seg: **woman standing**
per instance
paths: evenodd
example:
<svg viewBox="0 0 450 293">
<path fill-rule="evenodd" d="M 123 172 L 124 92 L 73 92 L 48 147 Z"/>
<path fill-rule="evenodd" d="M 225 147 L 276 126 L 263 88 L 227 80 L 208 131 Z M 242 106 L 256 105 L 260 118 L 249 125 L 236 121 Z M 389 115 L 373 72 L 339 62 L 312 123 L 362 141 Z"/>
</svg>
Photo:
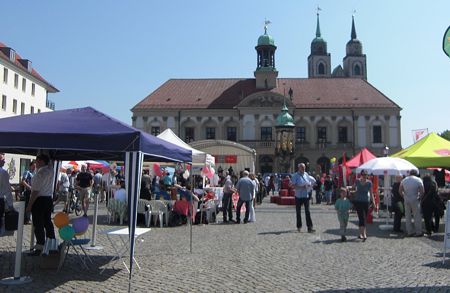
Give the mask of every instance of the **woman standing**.
<svg viewBox="0 0 450 293">
<path fill-rule="evenodd" d="M 425 222 L 426 234 L 431 237 L 432 232 L 438 233 L 439 227 L 440 215 L 436 205 L 438 199 L 437 184 L 429 175 L 425 175 L 423 179 L 424 191 L 424 196 L 422 197 L 421 204 L 424 221 Z M 433 220 L 433 215 L 434 217 L 434 223 Z"/>
<path fill-rule="evenodd" d="M 369 208 L 369 204 L 374 202 L 373 201 L 372 182 L 367 179 L 367 171 L 363 170 L 360 172 L 361 176 L 355 183 L 355 193 L 353 203 L 354 207 L 357 212 L 358 217 L 359 221 L 359 236 L 358 238 L 364 241 L 367 239 L 366 228 L 366 221 L 368 213 Z"/>
</svg>

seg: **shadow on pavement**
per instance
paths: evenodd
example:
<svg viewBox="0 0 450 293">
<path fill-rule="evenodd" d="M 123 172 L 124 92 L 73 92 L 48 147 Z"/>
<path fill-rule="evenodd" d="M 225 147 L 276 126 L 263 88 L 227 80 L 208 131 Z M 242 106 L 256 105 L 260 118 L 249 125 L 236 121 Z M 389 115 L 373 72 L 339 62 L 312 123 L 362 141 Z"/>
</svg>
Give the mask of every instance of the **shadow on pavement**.
<svg viewBox="0 0 450 293">
<path fill-rule="evenodd" d="M 377 293 L 394 292 L 427 292 L 431 291 L 448 292 L 450 291 L 450 286 L 420 286 L 416 287 L 412 287 L 408 288 L 408 287 L 386 288 L 375 288 L 353 289 L 347 289 L 325 290 L 320 290 L 315 292 L 327 293 L 348 292 L 369 292 L 373 293 L 373 292 Z"/>
<path fill-rule="evenodd" d="M 261 232 L 257 234 L 259 235 L 278 235 L 291 233 L 295 233 L 298 231 L 294 230 L 286 230 L 282 231 L 277 231 Z"/>
</svg>

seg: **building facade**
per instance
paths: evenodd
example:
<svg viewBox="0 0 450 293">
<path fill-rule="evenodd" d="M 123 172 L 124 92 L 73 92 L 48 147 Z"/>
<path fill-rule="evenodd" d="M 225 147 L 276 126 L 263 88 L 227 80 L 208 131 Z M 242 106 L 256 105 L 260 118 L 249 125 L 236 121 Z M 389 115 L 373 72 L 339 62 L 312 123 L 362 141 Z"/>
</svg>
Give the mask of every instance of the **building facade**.
<svg viewBox="0 0 450 293">
<path fill-rule="evenodd" d="M 0 43 L 0 93 L 1 99 L 0 118 L 4 118 L 16 115 L 21 115 L 52 111 L 55 107 L 54 103 L 48 99 L 48 94 L 59 92 L 56 88 L 48 82 L 34 69 L 30 60 L 24 59 L 12 48 Z M 9 171 L 11 183 L 19 183 L 22 172 L 27 168 L 32 157 L 28 156 L 21 156 L 10 154 L 6 154 L 6 162 L 4 168 Z"/>
<path fill-rule="evenodd" d="M 291 159 L 291 170 L 300 162 L 306 162 L 310 170 L 318 172 L 329 172 L 331 157 L 341 159 L 344 155 L 348 158 L 365 146 L 380 156 L 387 145 L 393 152 L 401 149 L 401 108 L 367 81 L 367 71 L 366 56 L 363 52 L 361 43 L 357 38 L 355 23 L 353 17 L 350 39 L 346 45 L 346 53 L 342 64 L 331 70 L 331 55 L 327 50 L 327 42 L 322 38 L 318 14 L 316 36 L 311 43 L 311 53 L 308 58 L 308 78 L 279 78 L 276 66 L 276 47 L 274 39 L 267 33 L 267 25 L 263 34 L 258 39 L 256 47 L 257 63 L 253 78 L 195 79 L 170 79 L 132 108 L 132 120 L 133 126 L 155 135 L 170 127 L 176 134 L 187 142 L 202 140 L 226 140 L 238 142 L 257 151 L 256 171 L 261 173 L 270 172 L 281 172 L 281 166 L 277 161 L 277 117 L 286 110 L 293 120 L 293 139 Z"/>
</svg>

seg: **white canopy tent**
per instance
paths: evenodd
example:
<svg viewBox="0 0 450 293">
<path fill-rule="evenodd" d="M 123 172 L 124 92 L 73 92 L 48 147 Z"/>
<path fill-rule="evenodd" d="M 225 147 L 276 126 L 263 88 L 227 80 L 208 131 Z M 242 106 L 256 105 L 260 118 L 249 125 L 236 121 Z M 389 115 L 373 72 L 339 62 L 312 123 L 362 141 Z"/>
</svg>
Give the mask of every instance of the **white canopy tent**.
<svg viewBox="0 0 450 293">
<path fill-rule="evenodd" d="M 192 164 L 195 165 L 205 165 L 211 166 L 215 165 L 215 158 L 211 155 L 201 151 L 193 148 L 176 135 L 170 128 L 168 128 L 165 130 L 157 136 L 159 138 L 169 142 L 192 152 Z"/>
</svg>

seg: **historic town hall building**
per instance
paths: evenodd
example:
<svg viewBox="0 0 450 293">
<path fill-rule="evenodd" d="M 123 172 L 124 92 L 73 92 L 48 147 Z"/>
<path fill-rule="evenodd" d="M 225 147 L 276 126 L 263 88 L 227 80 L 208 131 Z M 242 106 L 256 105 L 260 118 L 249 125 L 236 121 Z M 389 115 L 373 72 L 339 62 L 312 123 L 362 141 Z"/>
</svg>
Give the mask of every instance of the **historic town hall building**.
<svg viewBox="0 0 450 293">
<path fill-rule="evenodd" d="M 354 20 L 352 18 L 351 38 L 346 45 L 346 54 L 341 65 L 331 70 L 331 57 L 327 49 L 327 43 L 321 36 L 318 14 L 316 36 L 311 43 L 311 53 L 308 58 L 308 78 L 279 78 L 275 62 L 276 46 L 273 38 L 266 31 L 259 37 L 256 48 L 257 64 L 253 78 L 193 79 L 170 79 L 133 107 L 133 126 L 156 135 L 169 127 L 184 140 L 199 148 L 201 140 L 233 141 L 244 145 L 256 151 L 256 172 L 283 172 L 283 158 L 280 162 L 280 154 L 288 159 L 291 172 L 297 162 L 308 162 L 311 169 L 319 172 L 328 170 L 331 157 L 341 158 L 344 152 L 349 158 L 362 147 L 366 147 L 378 155 L 383 154 L 383 149 L 387 146 L 393 151 L 401 149 L 400 107 L 367 81 L 367 71 L 366 56 L 363 52 L 362 44 L 357 38 Z M 228 165 L 219 158 L 216 164 L 224 167 Z"/>
</svg>

